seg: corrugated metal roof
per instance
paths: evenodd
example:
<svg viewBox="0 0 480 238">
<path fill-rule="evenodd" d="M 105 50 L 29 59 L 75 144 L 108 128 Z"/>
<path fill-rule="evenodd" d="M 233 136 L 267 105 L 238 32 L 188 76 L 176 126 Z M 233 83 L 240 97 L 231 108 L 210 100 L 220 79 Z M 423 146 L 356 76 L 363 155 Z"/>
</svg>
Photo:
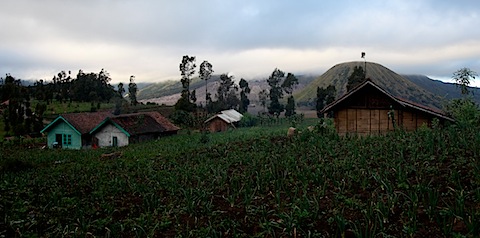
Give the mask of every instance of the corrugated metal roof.
<svg viewBox="0 0 480 238">
<path fill-rule="evenodd" d="M 237 122 L 241 120 L 243 116 L 242 114 L 233 109 L 229 109 L 231 110 L 226 110 L 222 111 L 214 116 L 211 117 L 204 122 L 206 123 L 212 120 L 217 117 L 230 124 L 231 123 Z"/>
</svg>

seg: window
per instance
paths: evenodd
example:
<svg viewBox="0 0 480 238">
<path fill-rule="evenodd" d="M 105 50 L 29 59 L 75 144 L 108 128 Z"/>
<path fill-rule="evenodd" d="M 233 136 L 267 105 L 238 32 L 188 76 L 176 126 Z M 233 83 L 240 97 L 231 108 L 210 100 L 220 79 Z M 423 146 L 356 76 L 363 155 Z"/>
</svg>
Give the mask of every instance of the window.
<svg viewBox="0 0 480 238">
<path fill-rule="evenodd" d="M 72 143 L 72 136 L 68 134 L 67 136 L 67 134 L 63 134 L 63 145 L 71 145 Z"/>
</svg>

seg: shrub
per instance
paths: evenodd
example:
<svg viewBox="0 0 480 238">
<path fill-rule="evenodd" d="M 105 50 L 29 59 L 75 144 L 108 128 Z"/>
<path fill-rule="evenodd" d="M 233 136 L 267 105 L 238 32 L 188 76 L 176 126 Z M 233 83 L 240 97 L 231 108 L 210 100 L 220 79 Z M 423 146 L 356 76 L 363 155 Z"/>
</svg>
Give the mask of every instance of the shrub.
<svg viewBox="0 0 480 238">
<path fill-rule="evenodd" d="M 175 110 L 170 117 L 174 124 L 188 127 L 192 127 L 194 124 L 194 119 L 192 115 L 188 112 L 183 110 Z"/>
<path fill-rule="evenodd" d="M 251 127 L 256 126 L 258 122 L 258 118 L 248 113 L 245 113 L 239 123 L 239 126 L 242 127 Z"/>
<path fill-rule="evenodd" d="M 453 117 L 456 121 L 457 126 L 464 129 L 469 128 L 475 128 L 480 126 L 480 111 L 479 106 L 475 103 L 471 97 L 467 97 L 460 99 L 455 99 L 451 101 L 445 105 L 445 109 L 449 116 Z"/>
</svg>

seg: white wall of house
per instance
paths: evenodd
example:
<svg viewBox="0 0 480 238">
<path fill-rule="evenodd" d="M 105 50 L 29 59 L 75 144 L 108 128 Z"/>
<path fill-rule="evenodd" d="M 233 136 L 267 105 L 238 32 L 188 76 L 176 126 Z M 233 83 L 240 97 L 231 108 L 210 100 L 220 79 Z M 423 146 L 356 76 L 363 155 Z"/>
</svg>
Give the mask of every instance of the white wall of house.
<svg viewBox="0 0 480 238">
<path fill-rule="evenodd" d="M 107 124 L 102 128 L 95 133 L 94 136 L 98 141 L 98 145 L 99 147 L 103 147 L 114 146 L 114 137 L 116 137 L 117 145 L 119 147 L 128 145 L 129 141 L 129 140 L 126 134 L 119 130 L 118 128 L 111 124 Z"/>
</svg>

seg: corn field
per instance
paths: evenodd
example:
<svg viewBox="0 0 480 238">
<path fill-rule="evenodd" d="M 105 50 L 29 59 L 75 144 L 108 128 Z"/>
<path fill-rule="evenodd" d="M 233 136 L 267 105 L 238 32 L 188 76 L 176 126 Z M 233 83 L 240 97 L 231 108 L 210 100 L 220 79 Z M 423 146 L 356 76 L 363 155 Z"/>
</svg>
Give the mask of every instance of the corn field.
<svg viewBox="0 0 480 238">
<path fill-rule="evenodd" d="M 2 148 L 0 170 L 0 237 L 206 237 L 478 237 L 480 233 L 480 134 L 473 130 L 461 131 L 453 127 L 438 129 L 423 128 L 415 132 L 396 131 L 385 135 L 360 137 L 354 136 L 339 136 L 331 132 L 311 132 L 305 130 L 293 137 L 286 137 L 286 125 L 274 127 L 254 127 L 208 135 L 210 140 L 201 142 L 201 133 L 168 137 L 151 142 L 110 149 L 73 151 Z M 114 152 L 114 158 L 101 155 Z"/>
</svg>

